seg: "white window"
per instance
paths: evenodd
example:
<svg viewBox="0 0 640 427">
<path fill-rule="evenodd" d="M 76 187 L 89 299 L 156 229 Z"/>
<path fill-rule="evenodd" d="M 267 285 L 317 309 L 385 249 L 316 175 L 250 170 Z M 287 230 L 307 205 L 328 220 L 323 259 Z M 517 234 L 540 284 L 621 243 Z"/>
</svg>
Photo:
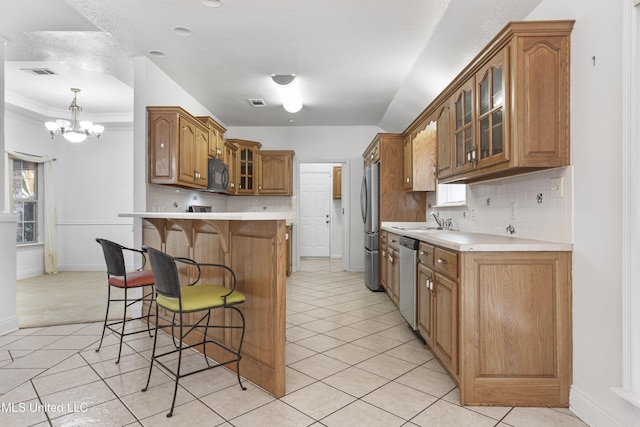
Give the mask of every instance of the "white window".
<svg viewBox="0 0 640 427">
<path fill-rule="evenodd" d="M 12 159 L 12 212 L 18 216 L 16 235 L 16 244 L 38 243 L 38 237 L 38 163 L 22 160 Z"/>
<path fill-rule="evenodd" d="M 466 204 L 466 191 L 467 187 L 466 184 L 438 184 L 437 188 L 436 201 L 437 206 L 458 206 Z"/>
</svg>

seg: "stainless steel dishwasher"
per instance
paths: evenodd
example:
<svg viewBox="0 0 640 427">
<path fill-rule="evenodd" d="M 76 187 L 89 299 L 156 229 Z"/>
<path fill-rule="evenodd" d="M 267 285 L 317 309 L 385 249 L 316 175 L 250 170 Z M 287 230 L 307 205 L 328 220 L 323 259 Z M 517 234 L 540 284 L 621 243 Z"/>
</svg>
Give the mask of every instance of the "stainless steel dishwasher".
<svg viewBox="0 0 640 427">
<path fill-rule="evenodd" d="M 417 253 L 419 241 L 414 239 L 402 236 L 399 241 L 400 247 L 400 281 L 399 308 L 400 312 L 407 321 L 413 330 L 417 330 L 417 288 L 416 284 L 417 266 Z"/>
</svg>

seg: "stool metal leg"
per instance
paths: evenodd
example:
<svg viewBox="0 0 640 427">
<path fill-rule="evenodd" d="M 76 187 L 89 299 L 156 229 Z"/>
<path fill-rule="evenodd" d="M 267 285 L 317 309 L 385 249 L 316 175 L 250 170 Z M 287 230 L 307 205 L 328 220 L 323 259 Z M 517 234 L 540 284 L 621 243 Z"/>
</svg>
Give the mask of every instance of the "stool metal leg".
<svg viewBox="0 0 640 427">
<path fill-rule="evenodd" d="M 111 292 L 111 286 L 108 286 L 108 297 L 107 306 L 106 310 L 105 317 L 101 339 L 98 348 L 94 351 L 98 353 L 100 349 L 102 344 L 107 326 L 108 317 L 111 298 L 110 296 Z"/>
<path fill-rule="evenodd" d="M 183 340 L 183 314 L 180 310 L 180 324 L 179 331 L 180 335 L 179 340 L 179 344 L 180 346 L 178 352 L 178 362 L 177 369 L 175 377 L 175 382 L 174 393 L 172 401 L 170 412 L 165 416 L 170 417 L 172 416 L 175 405 L 177 394 L 180 375 L 182 354 Z"/>
<path fill-rule="evenodd" d="M 127 313 L 126 313 L 128 305 L 128 291 L 127 287 L 124 287 L 124 305 L 123 312 L 122 329 L 120 335 L 120 339 L 118 357 L 116 363 L 117 364 L 119 364 L 119 360 L 120 361 L 122 348 L 123 338 L 125 334 L 126 318 Z"/>
<path fill-rule="evenodd" d="M 236 371 L 239 384 L 242 390 L 246 390 L 246 387 L 242 383 L 240 373 L 240 366 L 241 352 L 245 331 L 245 319 L 243 314 L 241 310 L 233 306 L 229 308 L 231 308 L 237 312 L 240 315 L 242 323 L 241 332 L 241 336 L 237 352 Z"/>
<path fill-rule="evenodd" d="M 155 329 L 154 338 L 154 342 L 152 351 L 151 360 L 147 381 L 145 387 L 140 391 L 144 392 L 148 389 L 153 366 L 155 359 L 157 341 L 158 333 L 158 308 L 156 303 Z"/>
</svg>

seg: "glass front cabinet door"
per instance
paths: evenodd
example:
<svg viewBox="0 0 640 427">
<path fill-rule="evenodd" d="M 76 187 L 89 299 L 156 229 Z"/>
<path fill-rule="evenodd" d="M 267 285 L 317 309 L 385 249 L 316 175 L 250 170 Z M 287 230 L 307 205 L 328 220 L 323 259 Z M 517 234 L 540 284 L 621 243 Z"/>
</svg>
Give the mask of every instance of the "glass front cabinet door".
<svg viewBox="0 0 640 427">
<path fill-rule="evenodd" d="M 452 98 L 453 108 L 453 114 L 454 164 L 454 173 L 457 174 L 474 169 L 477 160 L 477 156 L 475 151 L 473 133 L 474 112 L 473 108 L 474 92 L 474 80 L 470 79 Z"/>
<path fill-rule="evenodd" d="M 477 73 L 475 78 L 476 86 L 475 90 L 477 102 L 476 112 L 477 145 L 474 156 L 477 162 L 477 167 L 484 167 L 510 160 L 508 159 L 509 148 L 508 127 L 509 121 L 507 105 L 509 100 L 508 87 L 508 59 L 509 45 L 497 54 Z"/>
</svg>

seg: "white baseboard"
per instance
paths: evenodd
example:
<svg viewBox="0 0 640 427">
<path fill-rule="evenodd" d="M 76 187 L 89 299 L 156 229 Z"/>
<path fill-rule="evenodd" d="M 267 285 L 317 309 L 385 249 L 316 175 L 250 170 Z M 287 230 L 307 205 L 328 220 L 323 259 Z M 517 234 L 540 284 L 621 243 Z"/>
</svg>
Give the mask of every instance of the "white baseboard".
<svg viewBox="0 0 640 427">
<path fill-rule="evenodd" d="M 19 329 L 19 325 L 18 318 L 17 316 L 13 316 L 8 318 L 0 320 L 0 336 L 4 335 L 17 330 Z"/>
<path fill-rule="evenodd" d="M 592 400 L 589 396 L 581 391 L 574 385 L 572 385 L 570 395 L 570 410 L 591 427 L 631 427 L 620 419 L 616 418 L 614 414 L 609 413 Z"/>
</svg>

